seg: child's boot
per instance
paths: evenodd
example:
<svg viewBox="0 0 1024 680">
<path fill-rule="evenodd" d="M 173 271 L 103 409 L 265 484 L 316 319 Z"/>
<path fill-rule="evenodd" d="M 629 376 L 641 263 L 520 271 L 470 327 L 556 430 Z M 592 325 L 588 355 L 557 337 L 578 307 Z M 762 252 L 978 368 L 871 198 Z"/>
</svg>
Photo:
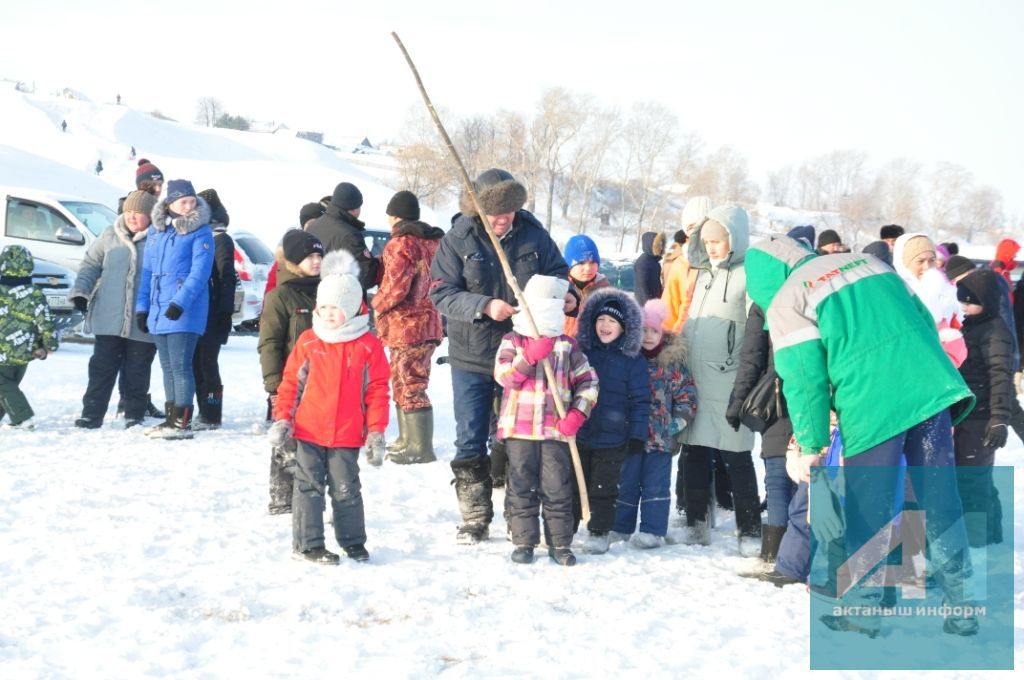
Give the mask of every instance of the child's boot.
<svg viewBox="0 0 1024 680">
<path fill-rule="evenodd" d="M 533 562 L 534 556 L 534 548 L 531 546 L 517 546 L 511 554 L 511 561 L 520 564 L 528 564 Z"/>
<path fill-rule="evenodd" d="M 322 547 L 318 547 L 303 551 L 295 551 L 292 555 L 293 559 L 309 561 L 317 564 L 336 565 L 339 563 L 340 559 L 338 555 Z"/>
<path fill-rule="evenodd" d="M 574 566 L 577 561 L 570 547 L 551 547 L 548 552 L 551 559 L 558 564 L 562 566 Z"/>
</svg>

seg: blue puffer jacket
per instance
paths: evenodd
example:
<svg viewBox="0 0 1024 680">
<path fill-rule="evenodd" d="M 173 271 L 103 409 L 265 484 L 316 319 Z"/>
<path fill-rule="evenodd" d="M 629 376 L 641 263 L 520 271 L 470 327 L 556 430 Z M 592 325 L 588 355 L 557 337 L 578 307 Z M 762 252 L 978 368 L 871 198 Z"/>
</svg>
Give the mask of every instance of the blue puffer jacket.
<svg viewBox="0 0 1024 680">
<path fill-rule="evenodd" d="M 148 312 L 147 322 L 151 333 L 158 335 L 177 333 L 204 333 L 207 323 L 209 305 L 208 284 L 214 259 L 214 240 L 209 224 L 210 210 L 203 198 L 198 198 L 196 209 L 184 216 L 171 217 L 162 201 L 154 208 L 144 258 L 143 272 L 136 298 L 136 312 Z M 177 320 L 171 320 L 163 314 L 172 302 L 184 310 Z"/>
<path fill-rule="evenodd" d="M 582 446 L 589 448 L 610 448 L 624 445 L 631 439 L 647 442 L 651 402 L 650 378 L 646 359 L 639 353 L 643 334 L 641 309 L 630 295 L 618 289 L 604 288 L 593 292 L 585 303 L 580 313 L 577 339 L 590 364 L 597 372 L 601 388 L 598 400 L 589 417 L 576 436 Z M 599 340 L 595 332 L 597 312 L 609 298 L 618 300 L 625 317 L 625 332 L 607 346 Z"/>
</svg>

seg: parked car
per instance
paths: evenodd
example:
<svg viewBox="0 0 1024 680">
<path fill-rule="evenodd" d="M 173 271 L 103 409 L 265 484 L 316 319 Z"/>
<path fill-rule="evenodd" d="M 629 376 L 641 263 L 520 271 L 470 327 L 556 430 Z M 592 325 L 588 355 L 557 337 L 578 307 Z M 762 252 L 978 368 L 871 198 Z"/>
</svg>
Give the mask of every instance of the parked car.
<svg viewBox="0 0 1024 680">
<path fill-rule="evenodd" d="M 249 232 L 233 230 L 229 232 L 235 243 L 234 259 L 236 272 L 238 276 L 242 299 L 240 305 L 236 291 L 236 312 L 233 317 L 234 327 L 251 331 L 256 329 L 261 311 L 268 274 L 274 262 L 273 252 L 255 235 Z"/>
<path fill-rule="evenodd" d="M 78 325 L 83 319 L 85 315 L 75 309 L 73 304 L 68 298 L 68 294 L 75 283 L 76 273 L 66 267 L 34 257 L 34 267 L 31 276 L 33 285 L 43 292 L 47 301 L 55 327 L 59 332 L 70 329 Z"/>
<path fill-rule="evenodd" d="M 367 248 L 374 257 L 380 257 L 383 251 L 384 247 L 391 237 L 391 230 L 386 230 L 366 229 L 364 239 Z"/>
<path fill-rule="evenodd" d="M 631 293 L 634 289 L 634 262 L 629 260 L 602 260 L 599 268 L 599 272 L 605 275 L 612 286 Z"/>
<path fill-rule="evenodd" d="M 34 257 L 77 271 L 90 245 L 116 218 L 114 211 L 102 204 L 75 196 L 18 187 L 0 187 L 5 199 L 0 228 L 0 245 L 19 244 L 28 248 Z"/>
</svg>

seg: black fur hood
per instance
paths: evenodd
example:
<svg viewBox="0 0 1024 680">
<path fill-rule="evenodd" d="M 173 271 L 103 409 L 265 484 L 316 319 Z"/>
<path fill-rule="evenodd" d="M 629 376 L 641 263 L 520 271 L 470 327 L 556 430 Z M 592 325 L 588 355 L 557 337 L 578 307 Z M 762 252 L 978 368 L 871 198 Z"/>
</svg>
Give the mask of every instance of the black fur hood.
<svg viewBox="0 0 1024 680">
<path fill-rule="evenodd" d="M 173 218 L 171 222 L 175 230 L 182 235 L 189 234 L 210 223 L 211 213 L 208 203 L 201 197 L 197 196 L 196 208 L 186 215 Z M 158 201 L 151 214 L 152 225 L 157 232 L 164 232 L 167 226 L 168 212 L 164 201 Z"/>
<path fill-rule="evenodd" d="M 629 357 L 638 356 L 643 336 L 643 312 L 633 296 L 616 288 L 602 288 L 591 293 L 579 314 L 577 340 L 582 349 L 586 350 L 595 348 L 599 342 L 594 332 L 594 326 L 598 310 L 610 299 L 615 299 L 620 303 L 625 317 L 625 330 L 622 337 L 621 351 Z"/>
</svg>

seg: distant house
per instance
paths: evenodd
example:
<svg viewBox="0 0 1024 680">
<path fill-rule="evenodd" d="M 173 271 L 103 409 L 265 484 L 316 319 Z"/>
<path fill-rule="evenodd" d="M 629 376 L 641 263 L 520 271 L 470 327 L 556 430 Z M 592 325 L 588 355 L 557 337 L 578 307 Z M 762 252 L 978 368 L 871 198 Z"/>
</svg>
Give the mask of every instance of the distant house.
<svg viewBox="0 0 1024 680">
<path fill-rule="evenodd" d="M 381 153 L 379 149 L 371 143 L 368 137 L 364 137 L 327 134 L 324 134 L 322 143 L 326 146 L 346 153 L 377 154 Z"/>
<path fill-rule="evenodd" d="M 324 144 L 324 136 L 322 132 L 308 131 L 296 131 L 296 137 L 308 140 L 318 144 Z"/>
<path fill-rule="evenodd" d="M 290 130 L 286 124 L 273 121 L 259 121 L 251 120 L 250 123 L 249 132 L 253 132 L 269 134 L 277 134 L 277 133 Z"/>
</svg>

